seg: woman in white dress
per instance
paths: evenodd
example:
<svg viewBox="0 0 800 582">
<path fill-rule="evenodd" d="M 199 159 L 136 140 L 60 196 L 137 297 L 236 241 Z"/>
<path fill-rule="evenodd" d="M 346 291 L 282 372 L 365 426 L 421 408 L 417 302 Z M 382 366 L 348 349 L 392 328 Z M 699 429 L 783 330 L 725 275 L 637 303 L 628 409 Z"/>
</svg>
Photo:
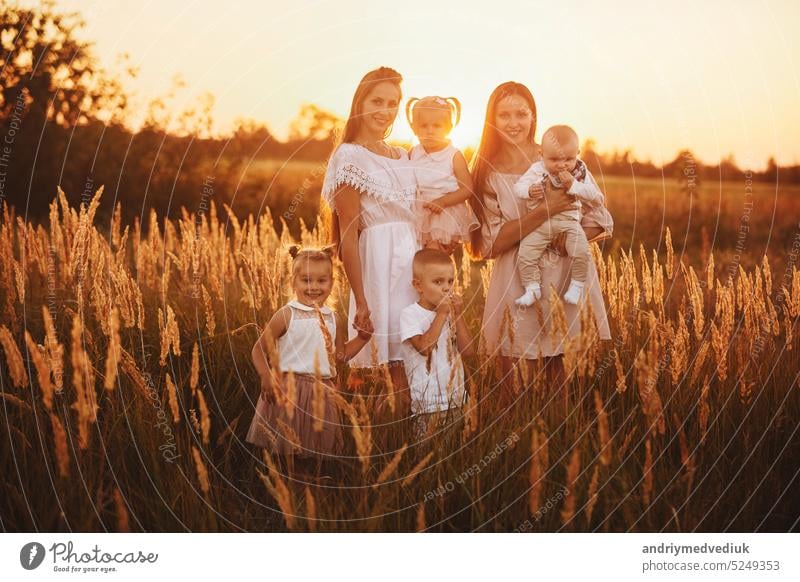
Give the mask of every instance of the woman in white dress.
<svg viewBox="0 0 800 582">
<path fill-rule="evenodd" d="M 341 141 L 329 161 L 321 195 L 333 209 L 333 233 L 351 290 L 349 309 L 349 336 L 354 337 L 360 329 L 373 333 L 371 341 L 351 362 L 352 367 L 388 366 L 396 396 L 396 413 L 403 418 L 411 414 L 408 382 L 403 368 L 399 322 L 402 309 L 418 299 L 412 285 L 412 260 L 418 247 L 414 224 L 413 204 L 416 190 L 415 176 L 404 148 L 390 146 L 385 141 L 396 117 L 401 99 L 400 74 L 386 66 L 364 75 L 356 90 Z"/>
</svg>

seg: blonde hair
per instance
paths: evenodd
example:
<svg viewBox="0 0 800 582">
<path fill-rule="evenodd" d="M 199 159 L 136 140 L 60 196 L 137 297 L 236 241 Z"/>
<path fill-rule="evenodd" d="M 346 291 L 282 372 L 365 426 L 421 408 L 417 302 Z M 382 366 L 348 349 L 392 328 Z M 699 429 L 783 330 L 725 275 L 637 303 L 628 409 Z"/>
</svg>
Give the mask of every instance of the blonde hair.
<svg viewBox="0 0 800 582">
<path fill-rule="evenodd" d="M 447 265 L 452 266 L 455 270 L 455 266 L 450 255 L 441 250 L 429 248 L 425 248 L 416 252 L 413 258 L 412 267 L 413 277 L 418 279 L 424 268 L 433 265 Z"/>
<path fill-rule="evenodd" d="M 333 259 L 335 252 L 335 247 L 331 245 L 317 249 L 313 249 L 303 248 L 298 245 L 293 245 L 288 249 L 288 253 L 292 258 L 292 281 L 293 281 L 301 265 L 307 262 L 327 262 L 330 266 L 333 274 Z"/>
<path fill-rule="evenodd" d="M 551 143 L 557 146 L 563 146 L 569 143 L 579 143 L 579 138 L 577 132 L 572 127 L 565 125 L 554 125 L 547 129 L 542 136 L 542 147 L 547 143 Z"/>
<path fill-rule="evenodd" d="M 455 127 L 460 120 L 461 112 L 461 103 L 456 97 L 450 97 L 429 96 L 421 98 L 410 98 L 407 103 L 406 108 L 406 117 L 413 130 L 415 122 L 414 111 L 420 110 L 435 111 L 440 111 L 447 114 L 448 121 L 451 129 Z"/>
</svg>

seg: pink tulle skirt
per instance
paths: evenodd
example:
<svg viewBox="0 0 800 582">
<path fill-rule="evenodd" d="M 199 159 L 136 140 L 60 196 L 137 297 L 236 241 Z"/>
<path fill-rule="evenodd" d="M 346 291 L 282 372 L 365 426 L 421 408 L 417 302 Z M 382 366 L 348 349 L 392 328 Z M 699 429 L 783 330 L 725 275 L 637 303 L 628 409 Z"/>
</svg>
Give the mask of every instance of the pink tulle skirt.
<svg viewBox="0 0 800 582">
<path fill-rule="evenodd" d="M 425 198 L 417 198 L 415 206 L 416 226 L 420 243 L 424 245 L 430 242 L 438 242 L 444 245 L 468 242 L 471 232 L 480 226 L 467 202 L 445 207 L 439 214 L 423 208 Z"/>
<path fill-rule="evenodd" d="M 282 403 L 268 403 L 260 393 L 254 416 L 245 440 L 252 444 L 269 449 L 272 453 L 284 455 L 294 454 L 299 457 L 323 457 L 339 455 L 342 451 L 343 441 L 342 414 L 331 394 L 337 388 L 333 379 L 323 379 L 316 398 L 320 398 L 316 413 L 314 407 L 316 381 L 314 376 L 303 374 L 295 374 L 295 401 L 289 405 Z M 286 394 L 287 374 L 283 373 L 283 393 Z M 289 407 L 293 411 L 290 418 Z"/>
</svg>

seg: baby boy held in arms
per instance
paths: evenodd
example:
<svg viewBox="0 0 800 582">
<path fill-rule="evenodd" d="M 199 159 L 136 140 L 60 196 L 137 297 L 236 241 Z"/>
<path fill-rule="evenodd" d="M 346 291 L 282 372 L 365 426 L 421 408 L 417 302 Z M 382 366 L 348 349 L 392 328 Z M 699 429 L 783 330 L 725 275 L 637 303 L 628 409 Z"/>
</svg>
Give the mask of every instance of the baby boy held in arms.
<svg viewBox="0 0 800 582">
<path fill-rule="evenodd" d="M 444 416 L 444 420 L 454 420 L 460 416 L 465 397 L 463 364 L 460 356 L 468 356 L 473 353 L 472 340 L 463 318 L 463 299 L 453 292 L 455 281 L 455 268 L 452 260 L 446 252 L 436 249 L 422 249 L 415 254 L 413 262 L 413 285 L 419 295 L 419 301 L 404 308 L 401 314 L 400 325 L 404 364 L 410 386 L 412 405 L 418 437 L 427 434 L 433 419 Z"/>
<path fill-rule="evenodd" d="M 519 276 L 525 291 L 515 302 L 520 306 L 529 306 L 542 297 L 540 262 L 546 250 L 555 236 L 565 233 L 567 253 L 572 260 L 570 285 L 563 298 L 567 303 L 578 304 L 583 295 L 589 262 L 591 258 L 588 241 L 581 225 L 581 204 L 604 206 L 604 197 L 593 177 L 583 161 L 578 158 L 579 142 L 577 133 L 570 126 L 558 125 L 548 129 L 542 137 L 542 160 L 534 163 L 514 185 L 515 194 L 519 197 L 530 201 L 529 207 L 533 208 L 543 201 L 546 188 L 563 189 L 576 199 L 574 207 L 564 212 L 552 216 L 522 240 L 519 247 Z"/>
</svg>

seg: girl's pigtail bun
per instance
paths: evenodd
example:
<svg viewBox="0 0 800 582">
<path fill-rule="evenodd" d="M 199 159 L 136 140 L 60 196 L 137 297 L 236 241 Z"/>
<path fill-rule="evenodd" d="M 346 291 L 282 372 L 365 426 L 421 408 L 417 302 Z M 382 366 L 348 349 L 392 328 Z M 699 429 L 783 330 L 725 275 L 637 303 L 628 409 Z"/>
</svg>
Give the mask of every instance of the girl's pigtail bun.
<svg viewBox="0 0 800 582">
<path fill-rule="evenodd" d="M 289 254 L 292 258 L 294 261 L 302 248 L 298 245 L 293 245 L 289 247 L 288 252 Z"/>
<path fill-rule="evenodd" d="M 444 99 L 451 107 L 454 113 L 454 117 L 453 128 L 459 123 L 461 115 L 461 109 L 462 109 L 460 101 L 454 97 L 448 97 Z"/>
<path fill-rule="evenodd" d="M 329 245 L 320 249 L 321 252 L 327 256 L 332 261 L 336 254 L 337 245 Z"/>
<path fill-rule="evenodd" d="M 419 98 L 414 97 L 409 99 L 406 105 L 406 110 L 405 108 L 406 115 L 409 125 L 413 127 L 413 108 L 415 104 L 419 101 Z"/>
</svg>

